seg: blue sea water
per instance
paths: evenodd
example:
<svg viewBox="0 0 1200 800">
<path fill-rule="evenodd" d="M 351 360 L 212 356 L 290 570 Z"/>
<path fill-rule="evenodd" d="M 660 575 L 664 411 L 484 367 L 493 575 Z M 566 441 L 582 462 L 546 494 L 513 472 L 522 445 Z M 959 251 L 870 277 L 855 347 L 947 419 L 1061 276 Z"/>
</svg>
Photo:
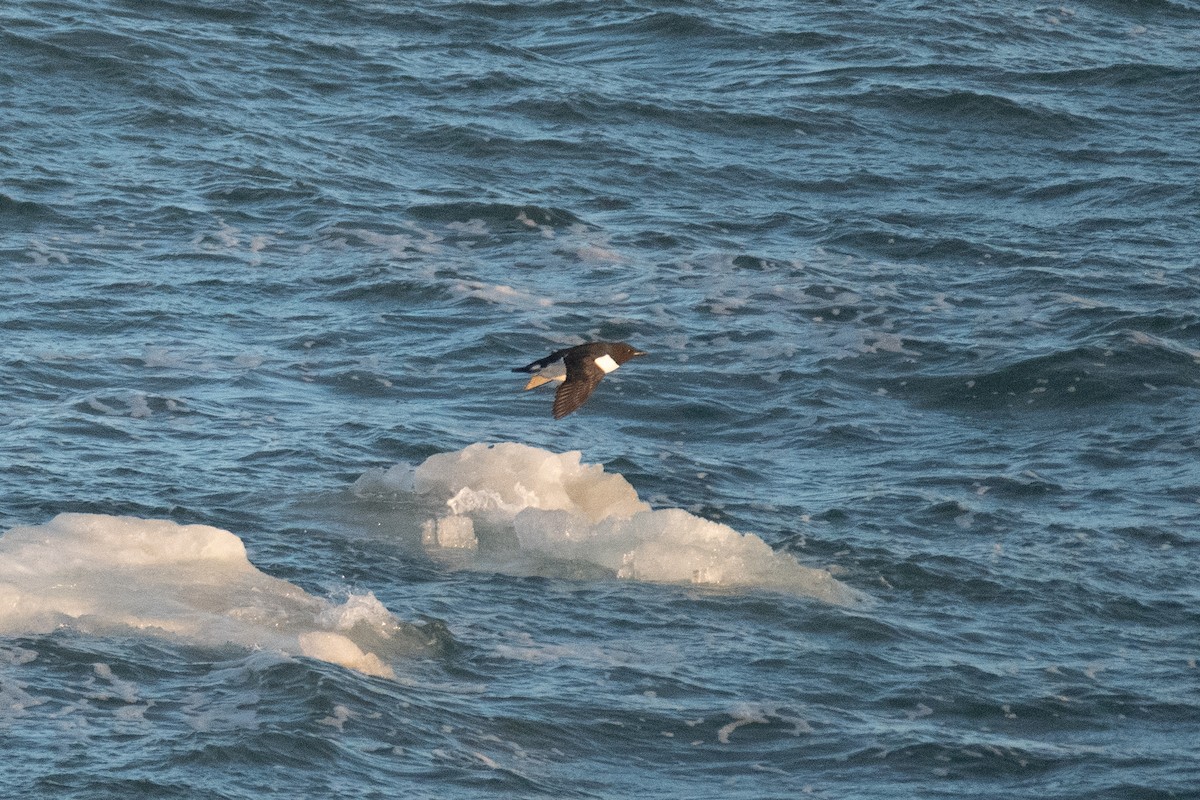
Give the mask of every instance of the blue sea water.
<svg viewBox="0 0 1200 800">
<path fill-rule="evenodd" d="M 0 756 L 0 796 L 72 798 L 475 797 L 700 798 L 1200 798 L 1200 6 L 1190 0 L 1066 4 L 657 0 L 391 3 L 380 0 L 9 0 L 0 7 Z M 511 370 L 562 346 L 593 339 L 626 340 L 650 352 L 606 379 L 583 410 L 559 422 Z"/>
</svg>

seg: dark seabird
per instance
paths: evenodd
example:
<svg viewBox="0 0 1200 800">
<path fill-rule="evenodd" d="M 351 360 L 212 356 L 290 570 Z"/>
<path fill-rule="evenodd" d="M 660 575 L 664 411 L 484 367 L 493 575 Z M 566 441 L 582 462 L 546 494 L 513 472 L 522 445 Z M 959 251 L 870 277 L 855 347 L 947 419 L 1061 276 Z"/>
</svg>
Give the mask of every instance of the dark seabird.
<svg viewBox="0 0 1200 800">
<path fill-rule="evenodd" d="M 554 419 L 560 419 L 575 411 L 585 402 L 604 376 L 632 358 L 646 354 L 623 342 L 592 342 L 558 350 L 546 357 L 512 371 L 532 374 L 524 389 L 529 390 L 550 382 L 557 381 L 561 383 L 556 393 L 552 411 Z"/>
</svg>

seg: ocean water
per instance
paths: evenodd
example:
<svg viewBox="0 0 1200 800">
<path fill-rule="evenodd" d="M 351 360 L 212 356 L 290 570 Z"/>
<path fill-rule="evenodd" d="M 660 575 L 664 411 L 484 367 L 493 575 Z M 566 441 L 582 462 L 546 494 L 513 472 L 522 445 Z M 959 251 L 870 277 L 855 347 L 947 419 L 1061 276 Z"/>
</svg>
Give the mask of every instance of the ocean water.
<svg viewBox="0 0 1200 800">
<path fill-rule="evenodd" d="M 0 798 L 337 798 L 1200 798 L 1200 5 L 1190 0 L 1076 3 L 523 2 L 10 0 L 0 7 Z M 524 392 L 511 369 L 571 343 L 623 339 L 650 353 L 607 378 L 579 413 L 554 422 L 549 391 Z"/>
</svg>

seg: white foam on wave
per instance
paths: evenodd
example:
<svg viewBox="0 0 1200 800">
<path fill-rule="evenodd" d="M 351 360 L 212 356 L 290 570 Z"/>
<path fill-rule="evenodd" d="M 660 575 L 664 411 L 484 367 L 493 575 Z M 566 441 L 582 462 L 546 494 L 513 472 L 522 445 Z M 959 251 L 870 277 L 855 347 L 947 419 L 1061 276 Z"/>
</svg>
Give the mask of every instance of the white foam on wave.
<svg viewBox="0 0 1200 800">
<path fill-rule="evenodd" d="M 503 284 L 491 284 L 480 281 L 462 279 L 454 282 L 450 287 L 452 291 L 462 296 L 481 299 L 494 304 L 534 310 L 549 307 L 554 304 L 551 299 Z"/>
<path fill-rule="evenodd" d="M 829 572 L 800 565 L 792 555 L 775 551 L 760 538 L 675 508 L 656 510 L 640 499 L 634 487 L 620 474 L 605 472 L 602 465 L 582 463 L 580 451 L 557 453 L 519 443 L 475 444 L 455 452 L 435 454 L 414 469 L 375 470 L 361 477 L 354 487 L 357 494 L 412 493 L 440 509 L 439 515 L 423 524 L 423 542 L 428 549 L 469 549 L 486 544 L 489 537 L 499 543 L 515 540 L 520 552 L 553 560 L 594 565 L 622 579 L 719 587 L 769 589 L 810 596 L 836 604 L 860 603 L 865 596 L 833 578 Z"/>
<path fill-rule="evenodd" d="M 61 626 L 97 634 L 128 632 L 173 637 L 203 646 L 234 645 L 320 659 L 376 676 L 392 677 L 393 671 L 384 658 L 401 649 L 404 626 L 371 594 L 351 595 L 342 603 L 310 595 L 295 585 L 261 572 L 248 560 L 243 542 L 231 532 L 203 525 L 181 525 L 170 521 L 88 514 L 61 514 L 44 525 L 15 527 L 0 536 L 0 635 L 46 634 Z"/>
</svg>

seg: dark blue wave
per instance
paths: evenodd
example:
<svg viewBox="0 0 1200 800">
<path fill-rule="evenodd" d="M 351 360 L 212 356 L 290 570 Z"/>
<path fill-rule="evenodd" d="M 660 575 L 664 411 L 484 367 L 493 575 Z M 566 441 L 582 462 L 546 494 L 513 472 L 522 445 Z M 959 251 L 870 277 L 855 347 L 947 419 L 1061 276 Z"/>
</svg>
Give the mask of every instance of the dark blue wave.
<svg viewBox="0 0 1200 800">
<path fill-rule="evenodd" d="M 1035 411 L 1047 409 L 1078 408 L 1116 403 L 1159 405 L 1168 397 L 1183 396 L 1200 389 L 1200 352 L 1171 347 L 1127 333 L 1109 346 L 1084 346 L 1019 360 L 993 368 L 933 376 L 913 376 L 891 383 L 891 390 L 899 396 L 941 408 L 965 410 L 1006 410 Z"/>
<path fill-rule="evenodd" d="M 945 125 L 947 134 L 962 129 L 985 131 L 996 136 L 1032 135 L 1049 137 L 1082 133 L 1095 128 L 1098 122 L 1093 118 L 1059 109 L 1055 109 L 1027 100 L 1019 101 L 1003 94 L 959 89 L 882 87 L 853 98 L 855 102 L 888 110 L 916 125 Z"/>
</svg>

